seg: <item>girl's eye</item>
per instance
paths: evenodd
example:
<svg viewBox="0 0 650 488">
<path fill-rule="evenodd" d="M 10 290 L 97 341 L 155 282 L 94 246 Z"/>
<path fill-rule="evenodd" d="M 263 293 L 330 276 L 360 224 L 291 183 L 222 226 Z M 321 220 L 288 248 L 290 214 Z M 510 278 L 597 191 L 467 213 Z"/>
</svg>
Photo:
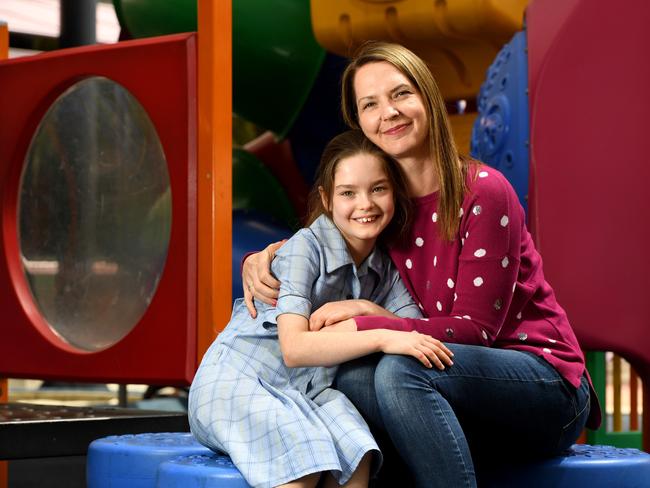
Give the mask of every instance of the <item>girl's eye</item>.
<svg viewBox="0 0 650 488">
<path fill-rule="evenodd" d="M 373 188 L 373 192 L 377 193 L 380 192 L 386 191 L 387 188 L 384 186 L 378 186 Z"/>
<path fill-rule="evenodd" d="M 348 190 L 340 193 L 341 196 L 346 197 L 351 197 L 355 194 L 350 190 Z"/>
</svg>

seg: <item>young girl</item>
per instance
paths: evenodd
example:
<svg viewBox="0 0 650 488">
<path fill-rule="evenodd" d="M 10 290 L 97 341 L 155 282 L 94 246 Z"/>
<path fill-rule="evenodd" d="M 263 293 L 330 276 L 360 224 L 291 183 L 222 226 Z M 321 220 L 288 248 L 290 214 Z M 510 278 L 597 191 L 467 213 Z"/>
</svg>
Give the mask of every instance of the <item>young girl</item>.
<svg viewBox="0 0 650 488">
<path fill-rule="evenodd" d="M 258 317 L 251 318 L 242 300 L 236 301 L 229 324 L 207 351 L 190 390 L 189 417 L 192 432 L 200 442 L 213 449 L 227 452 L 249 483 L 255 487 L 290 486 L 315 486 L 324 472 L 331 473 L 323 480 L 324 486 L 367 486 L 372 456 L 376 469 L 381 461 L 381 454 L 364 420 L 345 396 L 331 387 L 339 363 L 378 351 L 413 356 L 428 368 L 434 365 L 441 369 L 452 364 L 449 351 L 441 342 L 423 334 L 378 329 L 364 332 L 309 332 L 308 322 L 311 312 L 328 302 L 346 299 L 366 299 L 401 317 L 417 318 L 421 315 L 387 255 L 375 243 L 394 239 L 408 225 L 409 203 L 405 183 L 394 161 L 367 140 L 361 131 L 349 131 L 333 139 L 324 151 L 310 203 L 310 225 L 294 235 L 276 255 L 271 270 L 282 283 L 275 308 L 258 302 Z"/>
</svg>

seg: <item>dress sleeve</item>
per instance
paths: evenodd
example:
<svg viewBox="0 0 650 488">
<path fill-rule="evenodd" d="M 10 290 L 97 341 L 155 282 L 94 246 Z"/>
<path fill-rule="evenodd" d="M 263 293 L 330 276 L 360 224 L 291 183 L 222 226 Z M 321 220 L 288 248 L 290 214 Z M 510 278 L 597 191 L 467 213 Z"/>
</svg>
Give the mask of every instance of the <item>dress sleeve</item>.
<svg viewBox="0 0 650 488">
<path fill-rule="evenodd" d="M 456 280 L 449 279 L 447 285 L 454 292 L 446 313 L 434 314 L 428 319 L 388 319 L 381 317 L 360 317 L 356 319 L 358 329 L 387 328 L 398 330 L 416 330 L 444 341 L 489 346 L 493 343 L 505 321 L 511 304 L 519 270 L 522 234 L 525 230 L 524 213 L 511 186 L 505 179 L 492 172 L 480 171 L 470 193 L 465 199 L 458 237 L 461 241 Z"/>
<path fill-rule="evenodd" d="M 271 266 L 272 272 L 281 284 L 274 315 L 276 320 L 279 315 L 286 313 L 290 313 L 302 315 L 308 319 L 311 313 L 312 306 L 311 295 L 314 283 L 320 275 L 320 253 L 314 240 L 309 238 L 307 232 L 299 231 L 280 248 L 273 259 Z"/>
<path fill-rule="evenodd" d="M 400 317 L 417 318 L 422 318 L 422 312 L 416 304 L 401 278 L 398 271 L 392 262 L 390 262 L 386 281 L 388 290 L 386 296 L 381 300 L 376 303 L 388 311 Z"/>
</svg>

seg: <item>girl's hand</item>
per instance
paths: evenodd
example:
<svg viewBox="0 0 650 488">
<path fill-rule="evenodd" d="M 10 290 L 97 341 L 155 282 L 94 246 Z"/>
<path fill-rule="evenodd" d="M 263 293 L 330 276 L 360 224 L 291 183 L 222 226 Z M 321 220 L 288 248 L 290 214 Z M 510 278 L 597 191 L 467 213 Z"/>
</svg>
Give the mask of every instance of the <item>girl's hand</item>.
<svg viewBox="0 0 650 488">
<path fill-rule="evenodd" d="M 368 301 L 364 300 L 344 300 L 342 301 L 330 302 L 323 305 L 311 314 L 309 321 L 309 329 L 312 331 L 317 331 L 324 327 L 330 326 L 354 317 L 362 315 L 366 315 Z"/>
<path fill-rule="evenodd" d="M 441 370 L 445 370 L 445 365 L 448 366 L 454 365 L 452 359 L 453 354 L 442 342 L 427 335 L 419 333 L 416 331 L 407 332 L 403 331 L 397 331 L 385 329 L 381 331 L 385 334 L 381 349 L 385 354 L 394 354 L 409 355 L 420 361 L 425 367 L 430 368 L 434 365 Z"/>
<path fill-rule="evenodd" d="M 263 302 L 274 306 L 277 300 L 279 293 L 280 283 L 271 273 L 271 269 L 270 265 L 273 258 L 278 249 L 287 241 L 285 240 L 268 245 L 263 251 L 254 254 L 245 259 L 242 268 L 242 283 L 244 294 L 244 300 L 248 310 L 252 318 L 256 318 L 257 312 L 252 299 L 255 298 Z"/>
</svg>

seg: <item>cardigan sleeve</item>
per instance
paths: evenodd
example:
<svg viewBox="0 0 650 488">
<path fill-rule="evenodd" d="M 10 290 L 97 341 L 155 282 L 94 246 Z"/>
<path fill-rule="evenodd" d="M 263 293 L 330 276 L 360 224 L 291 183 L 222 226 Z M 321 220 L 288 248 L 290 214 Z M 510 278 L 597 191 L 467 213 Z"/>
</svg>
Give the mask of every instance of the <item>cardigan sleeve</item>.
<svg viewBox="0 0 650 488">
<path fill-rule="evenodd" d="M 405 318 L 387 318 L 375 316 L 356 317 L 355 321 L 359 330 L 382 328 L 407 331 L 416 330 L 444 341 L 488 346 L 492 345 L 507 317 L 516 286 L 520 262 L 520 250 L 522 235 L 525 230 L 524 212 L 510 184 L 503 178 L 493 172 L 481 171 L 463 203 L 461 220 L 457 239 L 461 240 L 460 254 L 453 256 L 457 261 L 456 279 L 449 278 L 448 286 L 454 290 L 453 304 L 448 314 L 433 314 L 428 318 L 419 319 Z"/>
</svg>

